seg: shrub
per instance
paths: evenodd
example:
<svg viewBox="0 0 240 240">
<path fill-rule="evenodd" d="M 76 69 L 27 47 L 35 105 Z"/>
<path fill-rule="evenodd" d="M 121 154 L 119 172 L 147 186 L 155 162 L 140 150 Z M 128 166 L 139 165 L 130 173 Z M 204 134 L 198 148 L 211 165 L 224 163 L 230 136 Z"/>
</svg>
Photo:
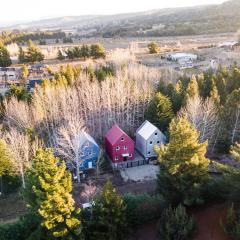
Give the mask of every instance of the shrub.
<svg viewBox="0 0 240 240">
<path fill-rule="evenodd" d="M 145 223 L 153 219 L 160 217 L 163 207 L 164 209 L 165 204 L 163 200 L 159 197 L 153 197 L 149 195 L 145 194 L 141 195 L 134 195 L 129 193 L 124 196 L 124 201 L 127 207 L 126 210 L 127 218 L 129 227 L 133 228 L 134 227 Z"/>
<path fill-rule="evenodd" d="M 236 240 L 240 240 L 240 209 L 235 209 L 233 203 L 232 206 L 229 208 L 227 218 L 227 222 L 225 226 L 223 226 L 223 227 L 225 231 L 232 239 Z"/>
<path fill-rule="evenodd" d="M 175 209 L 174 209 L 170 206 L 171 207 L 165 209 L 162 214 L 159 221 L 158 228 L 157 226 L 158 239 L 165 240 L 173 239 L 184 240 L 191 239 L 192 236 L 195 229 L 195 222 L 193 218 L 188 216 L 185 207 L 184 207 L 180 205 Z"/>
<path fill-rule="evenodd" d="M 41 236 L 47 236 L 42 232 L 44 231 L 40 232 L 42 228 L 40 227 L 38 219 L 34 215 L 28 214 L 23 217 L 20 218 L 16 223 L 12 224 L 0 225 L 0 240 L 36 240 L 41 239 Z M 37 235 L 34 233 L 37 233 L 38 237 L 31 237 Z M 47 238 L 48 239 L 50 240 L 51 239 Z"/>
<path fill-rule="evenodd" d="M 20 176 L 5 175 L 2 178 L 2 193 L 5 194 L 9 194 L 17 191 L 21 186 L 21 179 L 18 177 Z"/>
</svg>

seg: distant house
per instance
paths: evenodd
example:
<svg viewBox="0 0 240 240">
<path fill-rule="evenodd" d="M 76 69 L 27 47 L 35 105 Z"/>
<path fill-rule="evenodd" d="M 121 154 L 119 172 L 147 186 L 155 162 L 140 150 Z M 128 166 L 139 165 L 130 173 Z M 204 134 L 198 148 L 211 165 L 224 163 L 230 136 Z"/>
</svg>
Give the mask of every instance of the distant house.
<svg viewBox="0 0 240 240">
<path fill-rule="evenodd" d="M 14 82 L 19 80 L 21 77 L 22 71 L 20 67 L 0 67 L 0 84 L 4 84 L 2 85 L 9 83 L 14 83 Z"/>
<path fill-rule="evenodd" d="M 90 135 L 83 131 L 79 137 L 79 145 L 80 151 L 79 156 L 80 166 L 80 170 L 85 170 L 95 168 L 100 154 L 100 148 L 96 142 Z"/>
<path fill-rule="evenodd" d="M 166 142 L 166 138 L 164 134 L 155 126 L 148 121 L 147 120 L 137 129 L 136 134 L 136 148 L 146 159 L 150 158 L 155 157 L 157 156 L 154 150 L 154 146 L 157 145 L 165 144 Z"/>
<path fill-rule="evenodd" d="M 106 152 L 112 162 L 112 163 L 116 164 L 132 160 L 134 160 L 134 141 L 116 124 L 112 126 L 112 127 L 107 133 L 105 136 L 105 142 Z"/>
<path fill-rule="evenodd" d="M 167 60 L 171 61 L 175 61 L 181 64 L 183 62 L 190 62 L 190 61 L 192 62 L 197 60 L 198 58 L 198 56 L 194 54 L 188 53 L 171 53 L 173 54 L 169 54 L 166 56 Z"/>
</svg>

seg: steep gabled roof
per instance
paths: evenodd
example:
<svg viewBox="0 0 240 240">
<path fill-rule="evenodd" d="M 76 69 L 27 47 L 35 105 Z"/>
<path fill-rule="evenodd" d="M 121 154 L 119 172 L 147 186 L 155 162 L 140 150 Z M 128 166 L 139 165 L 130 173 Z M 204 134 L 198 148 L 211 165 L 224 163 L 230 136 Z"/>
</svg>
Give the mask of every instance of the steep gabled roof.
<svg viewBox="0 0 240 240">
<path fill-rule="evenodd" d="M 80 147 L 87 141 L 91 142 L 92 143 L 97 146 L 98 146 L 98 145 L 94 139 L 87 133 L 83 131 L 79 136 L 80 146 Z"/>
<path fill-rule="evenodd" d="M 156 131 L 160 131 L 160 132 L 165 138 L 165 135 L 155 126 L 147 120 L 137 129 L 137 134 L 139 134 L 143 139 L 148 140 L 151 135 Z"/>
<path fill-rule="evenodd" d="M 120 139 L 123 134 L 126 135 L 128 135 L 116 124 L 114 124 L 110 130 L 109 130 L 105 136 L 105 137 L 111 145 L 113 145 Z"/>
</svg>

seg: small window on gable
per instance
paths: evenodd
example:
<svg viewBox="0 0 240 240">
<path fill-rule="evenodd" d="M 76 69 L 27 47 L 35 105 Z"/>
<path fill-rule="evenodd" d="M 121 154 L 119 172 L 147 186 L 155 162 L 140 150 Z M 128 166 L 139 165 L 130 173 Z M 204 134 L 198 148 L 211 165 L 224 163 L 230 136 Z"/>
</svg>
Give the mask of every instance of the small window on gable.
<svg viewBox="0 0 240 240">
<path fill-rule="evenodd" d="M 124 146 L 124 150 L 127 150 L 127 146 Z"/>
<path fill-rule="evenodd" d="M 118 145 L 116 148 L 116 151 L 119 151 L 120 149 L 120 147 Z"/>
<path fill-rule="evenodd" d="M 120 159 L 117 157 L 115 157 L 115 161 L 118 161 Z"/>
<path fill-rule="evenodd" d="M 150 152 L 148 152 L 148 155 L 150 155 Z"/>
<path fill-rule="evenodd" d="M 130 152 L 129 157 L 132 157 L 132 154 Z"/>
<path fill-rule="evenodd" d="M 153 143 L 151 140 L 150 142 L 151 146 Z"/>
<path fill-rule="evenodd" d="M 124 137 L 123 138 L 122 136 L 121 141 L 124 141 Z"/>
<path fill-rule="evenodd" d="M 156 137 L 158 135 L 156 131 L 155 134 Z"/>
</svg>

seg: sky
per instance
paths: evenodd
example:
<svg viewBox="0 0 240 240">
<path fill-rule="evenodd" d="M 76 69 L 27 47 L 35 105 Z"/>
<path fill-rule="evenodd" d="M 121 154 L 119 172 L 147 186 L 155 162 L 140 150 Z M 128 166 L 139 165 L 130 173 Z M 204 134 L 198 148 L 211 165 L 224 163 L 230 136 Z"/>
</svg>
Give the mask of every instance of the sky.
<svg viewBox="0 0 240 240">
<path fill-rule="evenodd" d="M 158 0 L 37 0 L 1 0 L 0 22 L 0 26 L 5 24 L 29 21 L 64 16 L 78 16 L 82 15 L 103 14 L 111 14 L 131 12 L 147 11 L 148 10 L 164 8 L 193 6 L 198 5 L 222 3 L 227 0 Z"/>
</svg>

